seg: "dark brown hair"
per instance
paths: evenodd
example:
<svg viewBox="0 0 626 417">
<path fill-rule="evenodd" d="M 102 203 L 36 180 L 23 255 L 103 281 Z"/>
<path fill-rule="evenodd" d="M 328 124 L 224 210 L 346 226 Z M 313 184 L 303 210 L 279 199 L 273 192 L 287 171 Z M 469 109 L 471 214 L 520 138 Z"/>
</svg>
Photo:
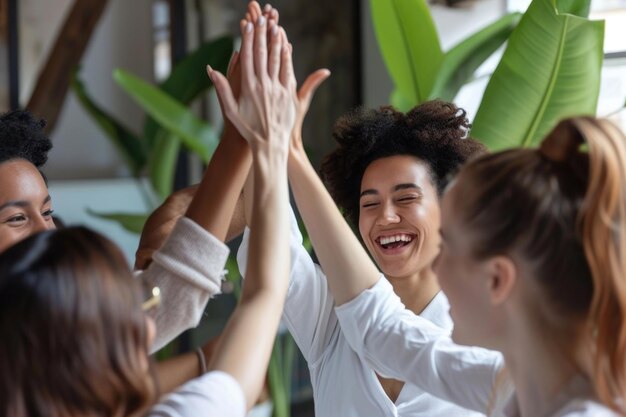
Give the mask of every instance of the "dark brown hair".
<svg viewBox="0 0 626 417">
<path fill-rule="evenodd" d="M 0 255 L 0 338 L 4 341 L 0 347 L 0 415 L 16 417 L 133 416 L 146 410 L 155 398 L 154 383 L 148 372 L 147 330 L 138 289 L 124 257 L 114 244 L 102 236 L 85 228 L 73 227 L 36 234 L 15 245 Z"/>
<path fill-rule="evenodd" d="M 398 155 L 411 155 L 424 162 L 429 170 L 433 184 L 441 194 L 449 177 L 459 166 L 472 156 L 486 152 L 484 145 L 466 137 L 470 126 L 465 111 L 451 103 L 435 100 L 417 106 L 406 113 L 399 112 L 389 105 L 375 109 L 359 108 L 341 117 L 336 123 L 333 135 L 338 144 L 337 149 L 327 155 L 322 163 L 321 175 L 330 193 L 338 206 L 342 208 L 348 220 L 357 226 L 359 215 L 359 197 L 362 178 L 367 167 L 377 159 Z"/>
<path fill-rule="evenodd" d="M 510 150 L 482 157 L 467 164 L 460 170 L 455 198 L 464 222 L 473 238 L 474 255 L 480 258 L 515 253 L 532 264 L 534 276 L 545 297 L 537 303 L 542 306 L 541 320 L 555 332 L 566 337 L 565 344 L 574 349 L 592 341 L 593 373 L 591 377 L 599 399 L 619 412 L 626 403 L 626 138 L 611 122 L 588 117 L 579 117 L 562 121 L 546 138 L 538 150 L 524 149 Z"/>
</svg>

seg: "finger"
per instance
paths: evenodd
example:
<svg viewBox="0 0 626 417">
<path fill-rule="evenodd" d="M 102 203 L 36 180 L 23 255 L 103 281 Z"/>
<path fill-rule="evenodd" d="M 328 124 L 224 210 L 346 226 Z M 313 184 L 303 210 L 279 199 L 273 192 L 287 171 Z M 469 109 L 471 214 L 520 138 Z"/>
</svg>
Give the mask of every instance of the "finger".
<svg viewBox="0 0 626 417">
<path fill-rule="evenodd" d="M 298 92 L 298 97 L 301 104 L 305 106 L 305 109 L 307 109 L 315 92 L 320 85 L 329 77 L 331 73 L 328 69 L 319 69 L 308 76 L 302 85 Z"/>
<path fill-rule="evenodd" d="M 223 115 L 233 122 L 233 124 L 237 125 L 234 119 L 238 119 L 238 105 L 234 97 L 227 79 L 220 73 L 214 70 L 209 66 L 207 64 L 207 72 L 215 87 L 218 99 Z"/>
<path fill-rule="evenodd" d="M 237 65 L 238 61 L 239 52 L 237 51 L 233 51 L 231 58 L 228 65 L 227 72 L 227 78 L 231 78 L 233 72 Z"/>
<path fill-rule="evenodd" d="M 265 16 L 260 16 L 257 21 L 255 28 L 254 39 L 254 68 L 258 77 L 267 77 L 267 22 Z"/>
<path fill-rule="evenodd" d="M 252 18 L 251 22 L 256 23 L 258 19 L 262 14 L 261 8 L 258 2 L 255 1 L 251 1 L 248 5 L 248 14 L 249 12 Z"/>
<path fill-rule="evenodd" d="M 245 20 L 249 21 L 253 21 L 251 14 L 248 12 L 246 12 L 245 16 Z"/>
<path fill-rule="evenodd" d="M 252 83 L 255 77 L 254 72 L 253 45 L 254 37 L 253 24 L 248 21 L 242 24 L 242 43 L 239 55 L 239 60 L 241 67 L 242 89 L 246 89 L 249 91 L 252 87 Z"/>
<path fill-rule="evenodd" d="M 270 17 L 277 22 L 277 25 L 279 22 L 279 13 L 277 9 L 273 8 L 272 9 L 270 13 Z"/>
<path fill-rule="evenodd" d="M 281 27 L 281 31 L 283 36 L 283 42 L 281 52 L 281 65 L 279 78 L 282 85 L 288 87 L 295 86 L 295 77 L 293 69 L 292 54 L 290 49 L 287 43 L 285 43 L 286 38 L 286 34 Z"/>
<path fill-rule="evenodd" d="M 279 27 L 272 22 L 272 26 L 270 32 L 270 46 L 269 53 L 268 70 L 269 76 L 273 79 L 277 79 L 280 69 L 281 63 L 282 37 L 280 33 Z"/>
</svg>

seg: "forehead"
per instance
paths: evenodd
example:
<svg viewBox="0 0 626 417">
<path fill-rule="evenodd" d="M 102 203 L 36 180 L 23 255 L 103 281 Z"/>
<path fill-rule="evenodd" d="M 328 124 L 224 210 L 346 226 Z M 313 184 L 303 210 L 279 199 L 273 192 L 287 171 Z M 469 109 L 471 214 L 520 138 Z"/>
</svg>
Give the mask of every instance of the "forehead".
<svg viewBox="0 0 626 417">
<path fill-rule="evenodd" d="M 415 157 L 410 155 L 395 155 L 389 157 L 381 158 L 374 161 L 366 168 L 361 183 L 361 191 L 368 189 L 376 189 L 382 191 L 386 189 L 402 183 L 413 183 L 424 189 L 430 188 L 434 190 L 430 173 L 427 164 Z"/>
<path fill-rule="evenodd" d="M 42 200 L 48 193 L 47 187 L 43 178 L 37 168 L 31 163 L 25 160 L 17 159 L 0 163 L 0 204 L 10 200 L 20 200 L 24 201 L 33 200 Z"/>
</svg>

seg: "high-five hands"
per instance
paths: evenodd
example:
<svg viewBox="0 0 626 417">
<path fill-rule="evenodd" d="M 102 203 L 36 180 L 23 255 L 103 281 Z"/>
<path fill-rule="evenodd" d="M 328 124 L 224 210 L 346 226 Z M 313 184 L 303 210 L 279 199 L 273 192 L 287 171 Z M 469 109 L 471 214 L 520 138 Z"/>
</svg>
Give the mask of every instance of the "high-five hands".
<svg viewBox="0 0 626 417">
<path fill-rule="evenodd" d="M 243 19 L 241 24 L 242 32 L 242 47 L 238 58 L 241 71 L 241 89 L 238 101 L 235 97 L 226 77 L 209 67 L 206 69 L 214 84 L 224 112 L 227 117 L 252 147 L 274 145 L 285 148 L 288 146 L 288 140 L 296 119 L 296 85 L 290 51 L 284 30 L 277 25 L 276 20 L 260 15 L 254 23 Z"/>
</svg>

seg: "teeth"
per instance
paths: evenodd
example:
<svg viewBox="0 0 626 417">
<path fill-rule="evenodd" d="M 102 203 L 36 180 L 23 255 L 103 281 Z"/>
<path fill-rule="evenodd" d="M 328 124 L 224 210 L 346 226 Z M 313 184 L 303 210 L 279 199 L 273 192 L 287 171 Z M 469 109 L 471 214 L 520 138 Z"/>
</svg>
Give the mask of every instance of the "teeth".
<svg viewBox="0 0 626 417">
<path fill-rule="evenodd" d="M 391 236 L 383 237 L 379 238 L 381 246 L 382 245 L 386 245 L 390 243 L 394 243 L 399 241 L 408 242 L 412 241 L 414 237 L 404 234 L 399 234 Z"/>
</svg>

